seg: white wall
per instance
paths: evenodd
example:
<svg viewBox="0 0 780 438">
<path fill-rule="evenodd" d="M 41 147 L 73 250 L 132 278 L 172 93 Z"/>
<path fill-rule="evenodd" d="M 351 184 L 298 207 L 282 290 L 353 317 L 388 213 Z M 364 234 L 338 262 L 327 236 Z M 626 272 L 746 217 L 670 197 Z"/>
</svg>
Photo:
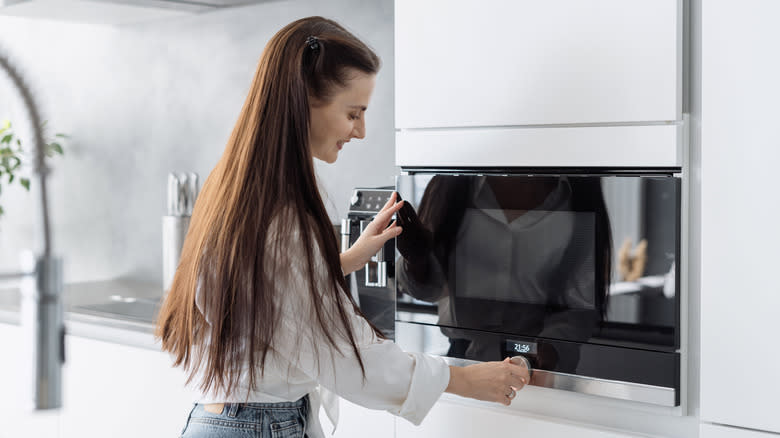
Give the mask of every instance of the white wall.
<svg viewBox="0 0 780 438">
<path fill-rule="evenodd" d="M 164 212 L 168 171 L 193 170 L 205 179 L 222 152 L 244 100 L 260 54 L 269 38 L 284 25 L 302 16 L 321 15 L 337 20 L 373 47 L 384 62 L 367 116 L 368 134 L 364 141 L 350 142 L 335 165 L 318 164 L 316 169 L 331 199 L 327 202 L 334 222 L 346 214 L 351 187 L 394 184 L 393 113 L 393 10 L 391 0 L 337 0 L 329 1 L 304 0 L 275 2 L 123 27 L 100 26 L 0 16 L 0 48 L 10 52 L 34 90 L 34 94 L 52 131 L 69 133 L 73 138 L 63 158 L 55 159 L 51 192 L 55 249 L 64 255 L 66 282 L 123 277 L 157 281 L 161 278 L 161 216 Z M 17 267 L 19 250 L 33 245 L 32 199 L 16 184 L 2 193 L 0 203 L 8 212 L 0 221 L 0 272 Z M 22 126 L 23 113 L 5 75 L 0 75 L 0 119 L 10 117 Z"/>
</svg>

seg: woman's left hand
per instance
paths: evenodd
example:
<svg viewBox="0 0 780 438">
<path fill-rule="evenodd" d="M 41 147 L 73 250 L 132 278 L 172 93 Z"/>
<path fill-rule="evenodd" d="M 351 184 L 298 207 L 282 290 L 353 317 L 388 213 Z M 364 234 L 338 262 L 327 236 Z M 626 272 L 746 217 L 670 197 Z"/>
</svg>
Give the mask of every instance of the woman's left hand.
<svg viewBox="0 0 780 438">
<path fill-rule="evenodd" d="M 380 250 L 387 240 L 394 238 L 401 234 L 402 228 L 396 224 L 396 220 L 390 223 L 393 215 L 403 206 L 404 201 L 396 202 L 397 196 L 396 192 L 393 192 L 390 198 L 380 211 L 364 230 L 356 242 L 346 251 L 341 254 L 341 263 L 342 269 L 346 275 L 359 269 L 368 262 L 370 258 Z"/>
</svg>

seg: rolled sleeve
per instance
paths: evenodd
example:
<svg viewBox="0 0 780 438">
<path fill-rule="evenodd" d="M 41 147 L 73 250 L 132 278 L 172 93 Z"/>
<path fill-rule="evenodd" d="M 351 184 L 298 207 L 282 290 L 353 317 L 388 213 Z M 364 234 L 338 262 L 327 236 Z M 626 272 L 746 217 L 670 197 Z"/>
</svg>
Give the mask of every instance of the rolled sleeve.
<svg viewBox="0 0 780 438">
<path fill-rule="evenodd" d="M 397 415 L 406 419 L 416 425 L 420 425 L 423 420 L 433 406 L 438 400 L 449 384 L 450 370 L 443 358 L 430 356 L 420 353 L 407 353 L 415 362 L 408 395 Z"/>
<path fill-rule="evenodd" d="M 309 292 L 311 286 L 308 281 L 307 268 L 300 263 L 304 253 L 297 235 L 293 233 L 283 257 L 289 258 L 276 265 L 284 267 L 284 272 L 278 271 L 275 276 L 276 297 L 280 299 L 280 323 L 275 334 L 273 348 L 276 354 L 328 390 L 352 402 L 370 409 L 384 410 L 419 425 L 449 384 L 450 370 L 444 359 L 421 353 L 407 353 L 392 341 L 378 338 L 366 320 L 356 312 L 343 291 L 338 294 L 324 293 L 328 285 L 324 262 L 313 267 L 315 290 L 323 292 L 319 310 L 334 326 L 330 331 L 335 347 L 329 341 L 313 315 L 317 314 Z M 345 310 L 363 366 L 362 370 L 354 348 L 339 327 L 338 306 Z M 314 255 L 320 255 L 319 248 L 315 248 Z"/>
<path fill-rule="evenodd" d="M 375 339 L 367 344 L 365 335 L 371 329 L 363 320 L 363 330 L 356 330 L 359 351 L 365 370 L 364 374 L 352 348 L 347 342 L 339 342 L 340 353 L 331 348 L 320 348 L 318 353 L 311 350 L 308 342 L 285 342 L 286 347 L 276 349 L 302 371 L 330 391 L 352 402 L 370 409 L 383 410 L 406 419 L 416 425 L 420 424 L 449 384 L 450 370 L 444 359 L 426 354 L 405 352 L 392 341 Z M 302 339 L 288 328 L 284 337 Z"/>
</svg>

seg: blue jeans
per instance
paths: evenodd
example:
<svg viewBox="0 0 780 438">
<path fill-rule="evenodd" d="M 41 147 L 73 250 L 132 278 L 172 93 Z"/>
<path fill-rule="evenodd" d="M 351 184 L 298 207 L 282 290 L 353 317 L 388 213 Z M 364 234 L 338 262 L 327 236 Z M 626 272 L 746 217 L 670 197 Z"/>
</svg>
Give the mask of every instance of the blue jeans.
<svg viewBox="0 0 780 438">
<path fill-rule="evenodd" d="M 231 438 L 235 437 L 270 438 L 305 438 L 306 422 L 309 409 L 308 395 L 294 402 L 270 403 L 225 403 L 224 408 L 220 414 L 215 414 L 205 411 L 203 405 L 196 403 L 192 410 L 180 438 Z"/>
</svg>

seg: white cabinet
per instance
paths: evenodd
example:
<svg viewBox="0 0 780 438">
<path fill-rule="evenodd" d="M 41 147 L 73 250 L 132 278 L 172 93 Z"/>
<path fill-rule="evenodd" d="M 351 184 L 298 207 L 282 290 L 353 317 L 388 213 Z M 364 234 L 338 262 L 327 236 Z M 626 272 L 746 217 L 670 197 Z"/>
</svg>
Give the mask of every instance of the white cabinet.
<svg viewBox="0 0 780 438">
<path fill-rule="evenodd" d="M 759 431 L 750 430 L 711 424 L 702 424 L 700 430 L 699 438 L 777 438 L 777 434 L 766 433 Z"/>
<path fill-rule="evenodd" d="M 407 167 L 428 167 L 432 166 L 456 168 L 469 167 L 579 167 L 652 167 L 671 168 L 681 166 L 684 128 L 678 125 L 588 127 L 535 128 L 517 127 L 463 129 L 400 130 L 396 132 L 396 165 Z"/>
<path fill-rule="evenodd" d="M 420 426 L 416 426 L 404 420 L 398 419 L 396 425 L 396 438 L 430 438 L 434 437 L 463 438 L 494 436 L 512 437 L 517 436 L 539 437 L 618 438 L 625 438 L 638 436 L 605 429 L 598 429 L 565 422 L 545 420 L 537 417 L 526 416 L 507 410 L 503 413 L 500 408 L 484 409 L 440 401 L 433 407 Z"/>
<path fill-rule="evenodd" d="M 668 121 L 680 120 L 680 53 L 678 17 L 678 0 L 498 0 L 489 2 L 438 0 L 395 0 L 395 23 L 396 128 L 414 128 Z"/>
<path fill-rule="evenodd" d="M 395 97 L 396 165 L 404 167 L 635 167 L 676 168 L 682 166 L 683 136 L 682 121 L 682 27 L 680 0 L 498 0 L 489 2 L 437 0 L 396 0 L 395 7 Z"/>
<path fill-rule="evenodd" d="M 778 336 L 780 332 L 780 289 L 778 285 L 778 249 L 780 245 L 780 198 L 777 173 L 780 163 L 777 103 L 780 99 L 780 58 L 776 56 L 780 34 L 780 2 L 773 0 L 702 0 L 701 179 L 702 200 L 701 251 L 701 417 L 704 421 L 780 433 L 779 397 L 780 393 Z"/>
<path fill-rule="evenodd" d="M 340 401 L 339 424 L 335 434 L 331 435 L 332 428 L 323 409 L 320 413 L 320 420 L 326 436 L 333 438 L 357 438 L 369 436 L 373 438 L 394 438 L 395 434 L 395 426 L 396 418 L 391 414 L 385 411 L 371 410 L 342 399 Z"/>
<path fill-rule="evenodd" d="M 2 356 L 0 363 L 0 408 L 0 438 L 29 437 L 38 437 L 55 438 L 59 437 L 60 410 L 32 412 L 21 401 L 32 397 L 32 383 L 20 379 L 24 367 L 29 367 L 31 359 L 22 356 L 23 352 L 20 326 L 0 323 L 0 349 Z"/>
<path fill-rule="evenodd" d="M 63 407 L 61 411 L 61 438 L 100 438 L 108 436 L 115 438 L 178 436 L 183 428 L 196 395 L 184 389 L 185 373 L 171 367 L 171 361 L 167 354 L 161 352 L 72 336 L 68 336 L 66 342 L 67 363 L 63 370 Z"/>
</svg>

